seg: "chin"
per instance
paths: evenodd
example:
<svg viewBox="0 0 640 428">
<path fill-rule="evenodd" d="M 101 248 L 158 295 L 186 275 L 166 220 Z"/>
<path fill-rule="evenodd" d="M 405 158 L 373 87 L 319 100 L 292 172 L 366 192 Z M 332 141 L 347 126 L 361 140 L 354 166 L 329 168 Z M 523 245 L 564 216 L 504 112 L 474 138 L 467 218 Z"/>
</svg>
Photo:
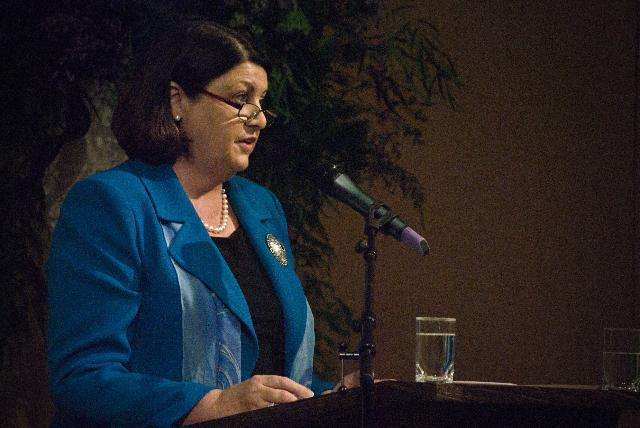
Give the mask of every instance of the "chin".
<svg viewBox="0 0 640 428">
<path fill-rule="evenodd" d="M 233 165 L 232 169 L 237 173 L 245 171 L 249 166 L 249 160 L 247 156 L 245 159 L 237 159 L 233 164 Z"/>
</svg>

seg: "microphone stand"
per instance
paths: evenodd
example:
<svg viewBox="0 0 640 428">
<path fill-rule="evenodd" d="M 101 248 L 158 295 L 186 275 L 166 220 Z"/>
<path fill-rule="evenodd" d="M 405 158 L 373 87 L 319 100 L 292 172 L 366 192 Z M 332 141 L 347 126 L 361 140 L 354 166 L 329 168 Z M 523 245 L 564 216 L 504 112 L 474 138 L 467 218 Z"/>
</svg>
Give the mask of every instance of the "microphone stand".
<svg viewBox="0 0 640 428">
<path fill-rule="evenodd" d="M 373 334 L 373 330 L 375 326 L 375 319 L 373 311 L 373 288 L 375 276 L 375 262 L 377 257 L 375 243 L 376 236 L 381 229 L 396 217 L 388 208 L 383 216 L 376 215 L 376 211 L 385 205 L 379 202 L 375 202 L 370 207 L 365 223 L 365 238 L 357 243 L 356 251 L 362 254 L 365 262 L 365 291 L 362 317 L 360 321 L 361 339 L 358 353 L 348 353 L 341 349 L 338 356 L 342 359 L 351 359 L 359 357 L 361 396 L 361 427 L 373 427 L 375 423 L 374 400 L 374 362 L 375 348 Z"/>
</svg>

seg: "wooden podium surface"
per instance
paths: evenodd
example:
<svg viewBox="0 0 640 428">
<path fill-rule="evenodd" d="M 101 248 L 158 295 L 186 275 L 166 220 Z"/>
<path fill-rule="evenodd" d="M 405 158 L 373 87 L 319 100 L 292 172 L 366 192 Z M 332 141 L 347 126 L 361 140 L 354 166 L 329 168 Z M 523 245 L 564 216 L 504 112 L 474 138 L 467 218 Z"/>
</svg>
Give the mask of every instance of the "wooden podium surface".
<svg viewBox="0 0 640 428">
<path fill-rule="evenodd" d="M 640 393 L 601 390 L 596 387 L 539 385 L 534 386 L 463 383 L 443 384 L 385 381 L 375 384 L 376 426 L 384 427 L 405 426 L 459 427 L 472 426 L 491 426 L 536 427 L 545 426 L 640 427 Z M 232 426 L 333 427 L 354 427 L 360 425 L 360 388 L 350 390 L 236 415 L 199 425 L 209 427 Z"/>
</svg>

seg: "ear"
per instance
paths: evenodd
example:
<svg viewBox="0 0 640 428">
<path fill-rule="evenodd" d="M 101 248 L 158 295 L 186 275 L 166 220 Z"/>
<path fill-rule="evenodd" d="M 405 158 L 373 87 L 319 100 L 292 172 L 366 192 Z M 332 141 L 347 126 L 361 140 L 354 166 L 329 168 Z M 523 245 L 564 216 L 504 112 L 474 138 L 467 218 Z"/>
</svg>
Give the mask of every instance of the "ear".
<svg viewBox="0 0 640 428">
<path fill-rule="evenodd" d="M 184 117 L 188 109 L 189 104 L 189 100 L 186 94 L 179 84 L 172 81 L 170 83 L 170 97 L 171 111 L 172 117 L 180 116 Z"/>
</svg>

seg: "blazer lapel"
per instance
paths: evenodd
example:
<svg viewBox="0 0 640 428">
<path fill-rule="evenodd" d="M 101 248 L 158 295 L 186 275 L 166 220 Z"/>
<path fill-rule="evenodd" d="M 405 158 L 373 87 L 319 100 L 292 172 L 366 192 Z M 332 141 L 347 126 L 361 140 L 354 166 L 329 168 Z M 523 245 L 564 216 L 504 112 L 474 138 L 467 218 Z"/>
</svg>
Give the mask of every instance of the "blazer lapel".
<svg viewBox="0 0 640 428">
<path fill-rule="evenodd" d="M 170 166 L 166 165 L 153 167 L 137 162 L 141 172 L 140 176 L 154 204 L 158 216 L 163 223 L 175 223 L 177 231 L 168 249 L 171 257 L 184 269 L 196 277 L 221 299 L 228 308 L 243 322 L 253 338 L 257 343 L 257 339 L 246 301 L 235 278 L 221 254 L 208 235 L 177 177 Z"/>
<path fill-rule="evenodd" d="M 252 244 L 280 299 L 285 325 L 285 367 L 286 373 L 290 373 L 296 354 L 301 343 L 305 332 L 307 312 L 306 297 L 293 267 L 292 255 L 289 248 L 286 249 L 286 255 L 289 263 L 284 267 L 269 249 L 267 242 L 267 235 L 275 236 L 284 246 L 283 238 L 280 231 L 269 212 L 255 208 L 257 205 L 252 194 L 246 192 L 240 184 L 239 179 L 234 177 L 228 182 L 227 193 L 236 216 L 247 233 Z"/>
</svg>

